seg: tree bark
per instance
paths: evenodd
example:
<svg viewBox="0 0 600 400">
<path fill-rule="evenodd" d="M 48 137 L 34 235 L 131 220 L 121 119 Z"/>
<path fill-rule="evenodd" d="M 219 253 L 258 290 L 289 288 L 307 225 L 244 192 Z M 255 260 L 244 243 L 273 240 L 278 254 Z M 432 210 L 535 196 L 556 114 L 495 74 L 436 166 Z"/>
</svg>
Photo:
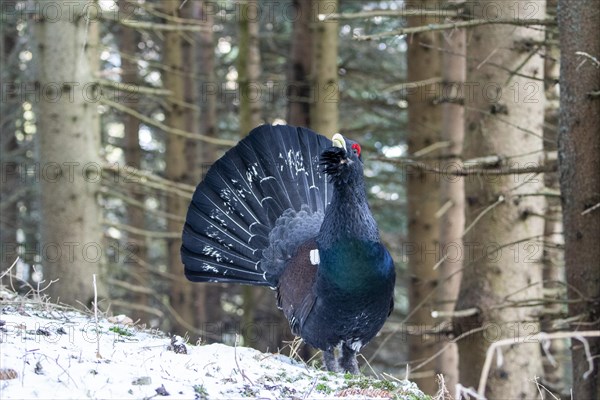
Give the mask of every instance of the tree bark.
<svg viewBox="0 0 600 400">
<path fill-rule="evenodd" d="M 18 256 L 19 252 L 16 234 L 18 221 L 18 214 L 17 199 L 12 200 L 11 196 L 19 186 L 20 168 L 14 154 L 19 147 L 15 134 L 15 118 L 8 116 L 17 115 L 16 111 L 21 105 L 17 96 L 7 96 L 0 101 L 0 112 L 3 117 L 1 122 L 0 147 L 0 155 L 3 159 L 2 168 L 2 174 L 0 178 L 0 267 L 3 271 L 10 266 Z M 17 34 L 16 30 L 8 28 L 5 23 L 0 32 L 0 63 L 3 67 L 0 77 L 6 88 L 17 83 L 13 72 L 18 69 L 16 64 L 11 62 L 14 56 Z M 7 156 L 12 153 L 12 159 Z M 4 280 L 0 284 L 4 284 Z"/>
<path fill-rule="evenodd" d="M 239 51 L 237 63 L 240 104 L 240 129 L 241 135 L 245 135 L 252 129 L 261 124 L 261 105 L 259 79 L 260 75 L 259 27 L 260 8 L 257 0 L 243 0 L 241 4 L 239 20 Z"/>
<path fill-rule="evenodd" d="M 600 12 L 597 2 L 592 0 L 559 0 L 558 13 L 561 59 L 560 76 L 560 120 L 559 141 L 560 182 L 562 197 L 563 219 L 565 238 L 565 258 L 567 281 L 569 285 L 568 298 L 586 300 L 569 304 L 569 316 L 578 319 L 572 329 L 600 329 L 600 316 L 598 302 L 600 298 L 600 247 L 597 242 L 600 235 L 600 177 L 600 112 L 600 98 L 597 93 L 600 88 L 600 73 L 597 59 L 600 54 L 600 36 L 597 31 L 600 24 Z M 593 358 L 593 372 L 587 377 L 588 366 L 583 345 L 576 340 L 572 340 L 573 398 L 590 399 L 600 397 L 600 338 L 588 338 L 589 349 Z M 596 96 L 591 95 L 591 91 L 596 91 Z M 597 57 L 594 62 L 589 56 Z"/>
<path fill-rule="evenodd" d="M 102 244 L 101 211 L 96 200 L 100 182 L 100 135 L 99 116 L 96 105 L 98 92 L 95 81 L 99 58 L 97 54 L 98 32 L 99 24 L 93 20 L 88 24 L 82 13 L 86 1 L 78 1 L 71 4 L 73 13 L 64 13 L 57 21 L 49 21 L 41 14 L 34 24 L 37 41 L 38 79 L 43 95 L 37 105 L 37 129 L 40 169 L 41 229 L 41 255 L 45 281 L 58 280 L 49 287 L 47 293 L 53 299 L 78 307 L 82 304 L 89 306 L 93 296 L 92 273 L 102 277 L 103 248 Z M 100 283 L 100 295 L 105 294 Z"/>
<path fill-rule="evenodd" d="M 202 72 L 207 68 L 214 69 L 214 62 L 209 65 L 204 65 L 203 49 L 205 45 L 205 36 L 209 34 L 209 51 L 215 51 L 212 42 L 212 24 L 205 24 L 211 30 L 187 34 L 188 39 L 182 41 L 182 68 L 184 83 L 184 99 L 187 104 L 185 114 L 185 130 L 189 132 L 199 132 L 204 135 L 208 134 L 201 130 L 202 119 L 201 114 L 209 104 L 201 101 L 199 97 L 203 88 Z M 184 182 L 194 186 L 202 180 L 206 161 L 204 157 L 205 149 L 214 145 L 197 141 L 189 138 L 186 142 L 185 156 L 188 167 Z M 209 285 L 201 284 L 191 284 L 193 307 L 195 318 L 194 323 L 196 327 L 201 327 L 206 320 L 206 308 L 210 307 L 215 308 L 215 302 L 206 304 L 206 293 Z M 181 8 L 181 17 L 192 20 L 203 21 L 203 12 L 205 7 L 202 1 L 188 1 Z"/>
<path fill-rule="evenodd" d="M 172 128 L 185 129 L 187 109 L 184 104 L 185 98 L 185 81 L 183 71 L 182 36 L 181 32 L 175 31 L 167 31 L 165 35 L 163 50 L 164 64 L 173 72 L 165 72 L 163 76 L 164 88 L 173 92 L 169 97 L 165 117 L 165 123 Z M 172 332 L 183 335 L 196 325 L 196 312 L 194 306 L 194 287 L 185 277 L 183 273 L 184 269 L 180 258 L 181 238 L 167 240 L 168 246 L 168 266 L 170 271 L 177 279 L 172 281 L 169 295 L 171 307 L 180 315 L 181 319 L 172 321 Z M 183 137 L 167 133 L 166 158 L 166 178 L 176 182 L 186 182 L 189 165 L 185 156 L 187 139 Z M 185 217 L 188 205 L 186 201 L 178 196 L 168 195 L 167 200 L 167 212 Z M 163 0 L 163 11 L 170 16 L 180 17 L 179 2 L 168 0 Z M 183 228 L 182 223 L 168 218 L 167 223 L 167 232 L 181 232 Z"/>
<path fill-rule="evenodd" d="M 128 233 L 128 240 L 125 246 L 125 251 L 132 252 L 137 259 L 128 258 L 125 267 L 137 284 L 142 287 L 149 287 L 148 271 L 138 260 L 143 263 L 147 258 L 146 237 L 133 233 Z M 124 157 L 126 165 L 138 169 L 142 169 L 142 152 L 139 142 L 139 131 L 140 121 L 135 117 L 129 114 L 124 114 L 123 117 L 125 142 Z M 136 31 L 124 26 L 120 26 L 119 49 L 122 54 L 133 56 L 137 53 L 138 35 Z M 128 57 L 121 57 L 121 81 L 126 84 L 139 85 L 137 62 L 133 61 Z M 127 209 L 128 224 L 139 229 L 145 229 L 145 214 L 143 209 L 137 206 L 129 205 Z M 128 300 L 135 304 L 147 306 L 149 302 L 148 294 L 143 293 L 131 293 Z M 127 310 L 133 320 L 139 320 L 144 324 L 150 315 L 138 309 Z M 132 184 L 132 199 L 139 203 L 143 203 L 145 197 L 140 187 Z M 119 10 L 127 10 L 129 6 L 127 0 L 119 0 Z M 136 111 L 138 98 L 127 105 Z"/>
<path fill-rule="evenodd" d="M 182 41 L 182 69 L 184 85 L 183 97 L 186 104 L 185 109 L 184 121 L 185 130 L 189 132 L 200 132 L 200 111 L 201 109 L 199 100 L 200 86 L 196 77 L 199 71 L 199 58 L 198 49 L 201 44 L 200 33 L 192 33 L 187 35 L 189 38 Z M 196 185 L 202 177 L 202 165 L 201 148 L 202 144 L 198 140 L 187 139 L 186 143 L 185 156 L 186 162 L 188 166 L 188 170 L 183 181 L 191 185 Z M 199 20 L 201 3 L 195 1 L 193 2 L 186 2 L 181 8 L 180 12 L 182 17 L 191 20 Z M 193 285 L 196 287 L 200 285 Z"/>
<path fill-rule="evenodd" d="M 324 21 L 314 21 L 315 25 L 313 40 L 313 86 L 312 95 L 313 99 L 310 118 L 311 128 L 324 135 L 330 137 L 339 131 L 339 112 L 338 108 L 339 96 L 337 59 L 338 55 L 338 22 L 330 20 Z M 338 13 L 338 0 L 314 0 L 316 13 L 310 15 Z"/>
<path fill-rule="evenodd" d="M 549 297 L 555 300 L 557 291 L 562 292 L 566 278 L 564 260 L 564 243 L 561 202 L 559 197 L 548 197 L 544 232 L 545 240 L 543 259 L 543 271 L 544 289 L 552 293 Z M 557 39 L 559 32 L 547 29 L 545 33 L 547 45 L 544 63 L 545 93 L 546 97 L 544 139 L 544 149 L 547 155 L 557 151 L 559 102 L 558 84 L 559 76 L 559 61 L 560 55 L 558 47 L 549 44 Z M 548 350 L 555 362 L 548 357 L 543 357 L 544 377 L 543 382 L 545 387 L 559 397 L 567 394 L 566 380 L 568 368 L 567 363 L 570 363 L 570 351 L 568 347 L 568 340 L 551 340 Z M 547 332 L 553 330 L 553 318 L 562 313 L 564 305 L 557 303 L 549 303 L 543 307 L 547 312 L 540 321 L 542 331 Z M 544 179 L 546 188 L 559 192 L 560 188 L 558 172 L 545 173 Z M 557 6 L 557 0 L 547 0 L 547 14 L 556 16 Z"/>
<path fill-rule="evenodd" d="M 293 0 L 292 3 L 297 18 L 293 20 L 293 26 L 290 55 L 291 60 L 288 72 L 287 101 L 288 99 L 287 118 L 288 124 L 307 127 L 310 126 L 312 59 L 312 20 L 313 0 Z"/>
<path fill-rule="evenodd" d="M 239 52 L 237 61 L 240 104 L 240 137 L 247 135 L 251 130 L 260 124 L 261 101 L 258 83 L 260 75 L 260 55 L 258 38 L 259 30 L 259 19 L 260 15 L 258 2 L 254 0 L 246 0 L 241 3 L 239 22 Z M 249 329 L 255 324 L 255 317 L 260 288 L 249 286 L 242 286 L 243 303 L 242 332 L 245 346 L 256 346 L 253 329 Z"/>
<path fill-rule="evenodd" d="M 209 2 L 199 1 L 199 20 L 206 24 L 207 29 L 200 33 L 200 59 L 199 64 L 201 117 L 200 118 L 200 128 L 201 134 L 211 137 L 217 137 L 217 108 L 218 90 L 214 90 L 217 84 L 215 73 L 215 46 L 213 29 L 214 23 L 214 14 L 208 10 Z M 198 316 L 199 326 L 203 327 L 214 326 L 223 320 L 223 311 L 221 307 L 221 295 L 224 290 L 223 285 L 206 284 L 208 285 L 196 285 L 196 301 L 198 305 Z M 217 160 L 218 148 L 213 144 L 203 142 L 199 143 L 201 168 L 200 175 L 196 184 L 203 178 L 213 162 Z M 207 336 L 207 340 L 212 341 L 217 338 Z"/>
<path fill-rule="evenodd" d="M 200 33 L 200 60 L 199 64 L 200 86 L 200 103 L 202 104 L 201 111 L 200 126 L 201 134 L 212 137 L 217 137 L 217 90 L 211 90 L 217 85 L 215 73 L 215 48 L 213 28 L 214 24 L 214 16 L 212 12 L 206 12 L 207 2 L 201 0 L 199 10 L 199 20 L 205 23 L 207 29 Z M 217 158 L 217 147 L 213 144 L 204 142 L 200 144 L 202 168 L 202 176 L 203 178 L 210 166 Z"/>
<path fill-rule="evenodd" d="M 442 210 L 446 210 L 440 218 L 440 249 L 441 263 L 438 270 L 437 309 L 447 312 L 454 310 L 460 287 L 462 259 L 457 252 L 464 247 L 462 239 L 465 219 L 464 210 L 464 179 L 445 175 L 441 181 L 440 189 Z M 442 170 L 450 170 L 462 167 L 461 159 L 464 137 L 464 106 L 455 100 L 460 92 L 460 88 L 464 87 L 466 76 L 466 32 L 463 28 L 444 33 L 443 42 L 444 52 L 442 58 L 442 77 L 444 84 L 443 96 L 441 140 L 449 143 L 443 158 Z M 436 360 L 436 374 L 443 374 L 447 388 L 452 392 L 458 382 L 458 372 L 459 368 L 458 351 L 456 344 L 449 343 L 450 337 L 442 336 L 438 348 L 449 346 Z M 451 324 L 450 320 L 445 318 L 445 324 Z M 457 3 L 453 0 L 448 3 Z"/>
<path fill-rule="evenodd" d="M 475 309 L 479 312 L 474 316 L 455 319 L 456 334 L 462 334 L 474 330 L 471 335 L 458 342 L 460 361 L 460 384 L 477 387 L 488 347 L 496 340 L 530 335 L 539 331 L 538 317 L 540 310 L 538 306 L 526 306 L 519 303 L 541 298 L 542 292 L 541 258 L 544 223 L 545 202 L 542 196 L 519 197 L 519 193 L 537 193 L 543 188 L 543 176 L 522 175 L 470 178 L 466 179 L 466 224 L 470 228 L 464 238 L 465 265 L 457 306 L 458 310 Z M 541 78 L 543 73 L 543 59 L 526 44 L 543 40 L 543 32 L 527 28 L 500 25 L 474 28 L 468 48 L 467 82 L 476 83 L 473 90 L 465 91 L 466 120 L 465 159 L 491 155 L 500 155 L 510 160 L 499 165 L 517 166 L 540 165 L 543 161 L 544 90 L 541 82 L 507 73 L 489 64 L 494 63 L 524 75 Z M 502 348 L 502 360 L 496 360 L 487 382 L 485 394 L 487 398 L 535 398 L 538 394 L 532 380 L 542 373 L 540 346 L 536 343 L 521 342 L 517 345 Z M 505 15 L 516 15 L 529 18 L 541 18 L 545 16 L 545 1 L 513 3 L 482 0 L 474 4 L 475 18 L 487 17 L 483 13 L 494 7 Z M 531 6 L 536 7 L 532 16 Z"/>
<path fill-rule="evenodd" d="M 408 266 L 410 275 L 409 296 L 409 305 L 412 315 L 408 321 L 409 327 L 408 341 L 410 360 L 417 364 L 432 356 L 437 346 L 437 338 L 432 335 L 425 334 L 424 330 L 433 327 L 434 323 L 431 313 L 435 297 L 430 297 L 437 284 L 438 271 L 433 268 L 439 258 L 439 219 L 435 216 L 440 207 L 440 178 L 421 170 L 407 171 L 408 236 L 403 248 L 408 258 Z M 407 93 L 408 109 L 408 152 L 414 154 L 440 141 L 442 108 L 434 103 L 436 88 L 432 84 Z M 441 37 L 438 32 L 413 35 L 408 41 L 408 66 L 407 77 L 409 82 L 413 82 L 441 76 L 441 53 L 436 49 L 442 46 Z M 424 365 L 424 370 L 414 371 L 428 376 L 414 380 L 426 394 L 434 395 L 437 389 L 434 371 L 435 363 Z M 408 19 L 409 26 L 416 26 L 434 22 L 434 19 L 417 17 Z M 437 5 L 437 0 L 428 0 L 419 6 L 430 7 Z"/>
</svg>

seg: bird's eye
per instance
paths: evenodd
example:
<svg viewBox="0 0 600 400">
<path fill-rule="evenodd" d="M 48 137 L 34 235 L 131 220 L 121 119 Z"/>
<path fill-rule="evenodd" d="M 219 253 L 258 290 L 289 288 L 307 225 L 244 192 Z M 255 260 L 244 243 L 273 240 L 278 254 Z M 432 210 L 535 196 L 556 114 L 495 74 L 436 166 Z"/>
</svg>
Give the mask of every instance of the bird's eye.
<svg viewBox="0 0 600 400">
<path fill-rule="evenodd" d="M 352 148 L 355 154 L 360 157 L 361 152 L 361 148 L 359 144 L 355 143 L 356 144 L 352 144 L 351 148 Z"/>
</svg>

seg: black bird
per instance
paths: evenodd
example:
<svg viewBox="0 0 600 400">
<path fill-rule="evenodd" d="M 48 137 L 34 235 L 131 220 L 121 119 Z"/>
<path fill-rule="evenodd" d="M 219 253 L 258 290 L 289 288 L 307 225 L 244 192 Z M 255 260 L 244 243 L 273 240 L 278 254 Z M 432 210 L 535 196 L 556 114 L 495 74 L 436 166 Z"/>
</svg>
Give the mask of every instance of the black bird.
<svg viewBox="0 0 600 400">
<path fill-rule="evenodd" d="M 380 240 L 378 229 L 367 202 L 360 145 L 337 134 L 330 140 L 308 129 L 283 125 L 264 125 L 255 129 L 213 165 L 197 188 L 189 207 L 183 232 L 182 259 L 188 280 L 199 282 L 227 282 L 269 286 L 276 290 L 278 306 L 288 319 L 292 332 L 309 344 L 323 351 L 326 368 L 331 371 L 346 371 L 359 374 L 356 353 L 375 336 L 392 310 L 395 272 L 392 258 Z"/>
</svg>

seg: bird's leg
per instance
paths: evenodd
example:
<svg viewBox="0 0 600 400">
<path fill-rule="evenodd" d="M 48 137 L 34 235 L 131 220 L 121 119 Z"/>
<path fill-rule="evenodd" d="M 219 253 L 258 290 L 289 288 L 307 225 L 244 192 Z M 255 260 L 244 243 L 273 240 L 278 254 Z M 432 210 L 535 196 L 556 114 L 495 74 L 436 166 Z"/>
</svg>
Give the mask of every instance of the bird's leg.
<svg viewBox="0 0 600 400">
<path fill-rule="evenodd" d="M 360 373 L 356 356 L 356 351 L 351 348 L 344 343 L 341 348 L 340 362 L 340 366 L 343 372 L 348 372 L 355 375 L 361 374 Z"/>
<path fill-rule="evenodd" d="M 339 372 L 339 366 L 334 353 L 334 349 L 333 347 L 329 347 L 329 348 L 323 351 L 323 359 L 325 366 L 328 371 L 337 372 Z"/>
</svg>

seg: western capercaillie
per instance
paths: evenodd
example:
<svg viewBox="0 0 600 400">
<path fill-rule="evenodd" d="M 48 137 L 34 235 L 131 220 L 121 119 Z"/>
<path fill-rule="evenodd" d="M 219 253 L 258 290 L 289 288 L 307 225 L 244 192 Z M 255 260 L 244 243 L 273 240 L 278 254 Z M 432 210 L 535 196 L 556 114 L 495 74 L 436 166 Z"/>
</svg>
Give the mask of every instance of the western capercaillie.
<svg viewBox="0 0 600 400">
<path fill-rule="evenodd" d="M 378 333 L 392 309 L 395 272 L 392 258 L 381 242 L 376 223 L 369 209 L 364 180 L 360 145 L 337 134 L 330 140 L 308 129 L 282 125 L 263 125 L 253 130 L 213 165 L 197 188 L 189 207 L 183 232 L 182 258 L 187 278 L 197 282 L 226 282 L 269 286 L 277 291 L 277 302 L 287 318 L 293 333 L 309 344 L 323 351 L 327 370 L 359 373 L 356 353 Z M 338 357 L 333 351 L 339 347 Z"/>
</svg>

